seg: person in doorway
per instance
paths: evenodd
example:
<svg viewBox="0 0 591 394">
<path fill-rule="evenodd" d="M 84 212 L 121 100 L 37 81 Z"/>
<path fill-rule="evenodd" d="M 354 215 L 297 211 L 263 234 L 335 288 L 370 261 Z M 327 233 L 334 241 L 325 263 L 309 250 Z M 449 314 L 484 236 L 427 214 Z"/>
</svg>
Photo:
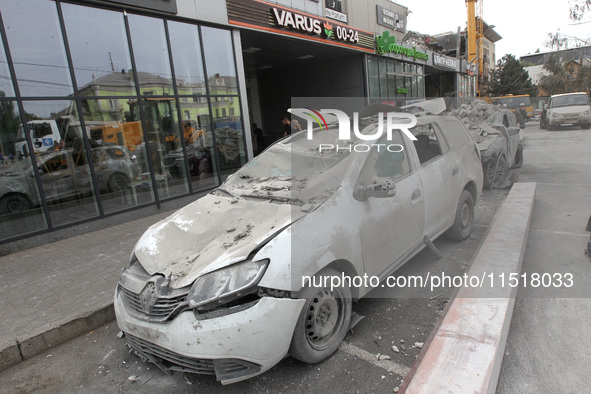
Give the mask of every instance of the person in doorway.
<svg viewBox="0 0 591 394">
<path fill-rule="evenodd" d="M 283 116 L 281 121 L 284 128 L 284 137 L 290 135 L 292 130 L 291 125 L 290 117 L 287 114 L 283 115 Z"/>
<path fill-rule="evenodd" d="M 263 130 L 259 127 L 258 127 L 256 123 L 253 123 L 252 126 L 253 133 L 257 149 L 257 154 L 260 154 L 266 147 L 265 136 Z"/>
</svg>

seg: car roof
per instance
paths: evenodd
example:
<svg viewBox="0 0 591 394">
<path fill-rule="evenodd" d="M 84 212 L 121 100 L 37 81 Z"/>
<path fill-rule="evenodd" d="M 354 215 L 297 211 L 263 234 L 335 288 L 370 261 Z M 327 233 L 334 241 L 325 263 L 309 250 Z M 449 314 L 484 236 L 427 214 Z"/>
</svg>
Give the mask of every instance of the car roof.
<svg viewBox="0 0 591 394">
<path fill-rule="evenodd" d="M 584 92 L 571 92 L 573 93 L 568 93 L 552 95 L 551 97 L 569 96 L 570 95 L 588 95 Z"/>
</svg>

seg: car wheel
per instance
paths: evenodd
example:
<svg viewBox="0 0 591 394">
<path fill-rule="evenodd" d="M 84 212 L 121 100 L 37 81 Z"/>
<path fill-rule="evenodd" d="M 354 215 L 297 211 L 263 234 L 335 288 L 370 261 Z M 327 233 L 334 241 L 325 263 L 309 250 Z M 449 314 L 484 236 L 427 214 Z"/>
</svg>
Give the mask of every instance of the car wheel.
<svg viewBox="0 0 591 394">
<path fill-rule="evenodd" d="M 4 197 L 0 201 L 0 213 L 5 214 L 19 213 L 30 209 L 31 205 L 29 201 L 25 196 L 18 194 L 11 194 Z"/>
<path fill-rule="evenodd" d="M 130 187 L 130 183 L 128 177 L 125 175 L 121 173 L 116 173 L 111 176 L 108 181 L 109 189 L 113 192 L 123 191 L 128 189 Z"/>
<path fill-rule="evenodd" d="M 581 127 L 583 129 L 589 129 L 591 128 L 591 124 L 587 123 L 588 124 L 582 124 Z"/>
<path fill-rule="evenodd" d="M 556 130 L 557 126 L 553 125 L 550 125 L 548 122 L 547 127 L 548 131 L 552 131 Z"/>
<path fill-rule="evenodd" d="M 297 322 L 289 351 L 292 357 L 306 363 L 317 363 L 326 359 L 336 351 L 344 338 L 349 327 L 352 313 L 352 307 L 351 292 L 349 288 L 343 286 L 331 289 L 328 285 L 330 280 L 324 286 L 315 287 L 310 284 L 302 290 L 301 297 L 306 300 Z M 335 276 L 341 277 L 341 273 L 332 269 L 326 269 L 315 275 L 316 279 Z"/>
<path fill-rule="evenodd" d="M 495 162 L 489 161 L 484 170 L 484 188 L 490 189 L 498 187 L 505 177 L 506 171 L 506 161 L 505 157 L 502 153 Z"/>
<path fill-rule="evenodd" d="M 453 240 L 460 241 L 467 239 L 471 233 L 474 217 L 474 200 L 472 194 L 467 190 L 463 190 L 457 205 L 454 223 L 450 229 L 446 233 L 447 237 Z"/>
<path fill-rule="evenodd" d="M 524 157 L 523 156 L 523 149 L 522 145 L 518 145 L 515 157 L 515 160 L 513 168 L 521 168 L 521 165 L 522 167 Z"/>
</svg>

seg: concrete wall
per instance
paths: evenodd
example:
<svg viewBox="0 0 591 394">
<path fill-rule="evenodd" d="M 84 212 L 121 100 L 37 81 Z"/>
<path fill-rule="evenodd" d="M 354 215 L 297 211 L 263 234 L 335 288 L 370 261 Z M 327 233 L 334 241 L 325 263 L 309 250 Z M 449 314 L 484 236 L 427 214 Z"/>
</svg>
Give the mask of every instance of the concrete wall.
<svg viewBox="0 0 591 394">
<path fill-rule="evenodd" d="M 387 0 L 371 0 L 367 1 L 351 0 L 346 0 L 346 12 L 349 19 L 349 25 L 360 29 L 375 33 L 380 34 L 387 30 L 398 40 L 402 39 L 406 31 L 397 31 L 377 23 L 377 4 L 397 14 L 407 16 L 408 9 L 405 7 Z"/>
<path fill-rule="evenodd" d="M 177 16 L 202 21 L 225 25 L 228 25 L 228 17 L 227 13 L 226 2 L 218 0 L 213 1 L 209 0 L 176 0 L 178 12 Z"/>
</svg>

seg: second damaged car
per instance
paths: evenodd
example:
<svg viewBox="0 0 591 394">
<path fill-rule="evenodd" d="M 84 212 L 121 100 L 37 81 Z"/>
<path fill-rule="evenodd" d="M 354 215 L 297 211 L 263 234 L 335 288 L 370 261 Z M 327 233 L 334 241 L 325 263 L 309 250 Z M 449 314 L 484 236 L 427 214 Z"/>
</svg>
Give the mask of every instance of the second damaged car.
<svg viewBox="0 0 591 394">
<path fill-rule="evenodd" d="M 123 269 L 115 293 L 115 310 L 118 324 L 130 348 L 143 359 L 153 363 L 167 373 L 177 371 L 215 375 L 224 385 L 262 374 L 288 355 L 307 363 L 321 362 L 336 351 L 350 326 L 353 302 L 367 294 L 372 286 L 332 286 L 321 278 L 371 276 L 383 280 L 444 232 L 454 240 L 464 240 L 470 235 L 474 217 L 474 206 L 482 190 L 482 169 L 476 144 L 464 125 L 453 116 L 421 116 L 410 130 L 416 138 L 414 142 L 399 130 L 394 130 L 390 139 L 377 136 L 378 124 L 385 124 L 383 112 L 363 119 L 362 133 L 374 139 L 340 140 L 337 125 L 315 131 L 309 140 L 306 132 L 300 132 L 278 142 L 241 168 L 217 189 L 149 228 L 139 240 L 132 253 L 129 266 Z"/>
</svg>

